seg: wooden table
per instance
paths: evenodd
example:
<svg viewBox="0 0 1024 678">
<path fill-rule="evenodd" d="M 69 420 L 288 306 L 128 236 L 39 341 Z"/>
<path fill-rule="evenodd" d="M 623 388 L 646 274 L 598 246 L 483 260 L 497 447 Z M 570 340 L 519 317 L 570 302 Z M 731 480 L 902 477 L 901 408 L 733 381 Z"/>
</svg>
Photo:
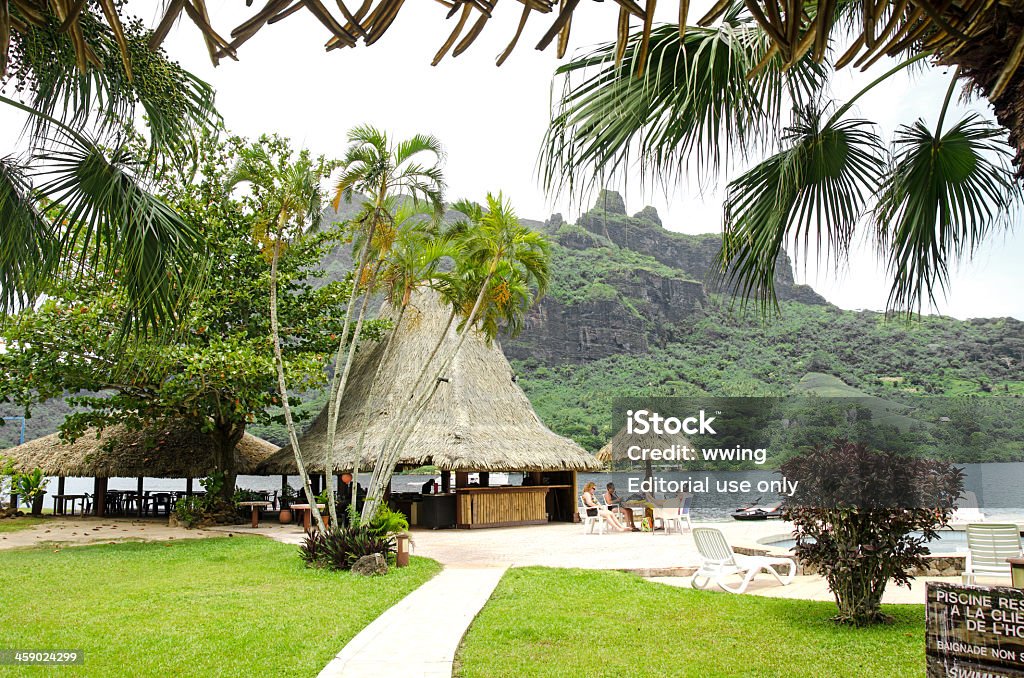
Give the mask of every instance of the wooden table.
<svg viewBox="0 0 1024 678">
<path fill-rule="evenodd" d="M 84 516 L 85 506 L 88 495 L 84 494 L 53 494 L 54 506 L 54 513 L 62 515 L 66 514 L 66 504 L 69 500 L 72 506 L 71 515 L 75 515 L 75 501 L 82 501 L 82 512 Z"/>
<path fill-rule="evenodd" d="M 238 503 L 238 506 L 244 506 L 251 507 L 252 514 L 251 517 L 251 524 L 252 528 L 257 528 L 259 523 L 259 508 L 268 509 L 273 506 L 272 502 L 266 501 L 246 501 Z"/>
<path fill-rule="evenodd" d="M 308 504 L 291 504 L 290 507 L 293 510 L 299 511 L 303 513 L 303 521 L 304 529 L 308 534 L 311 530 L 311 506 Z M 326 508 L 326 504 L 317 503 L 317 509 L 321 512 L 325 525 L 329 523 L 329 517 L 322 514 L 323 510 Z"/>
</svg>

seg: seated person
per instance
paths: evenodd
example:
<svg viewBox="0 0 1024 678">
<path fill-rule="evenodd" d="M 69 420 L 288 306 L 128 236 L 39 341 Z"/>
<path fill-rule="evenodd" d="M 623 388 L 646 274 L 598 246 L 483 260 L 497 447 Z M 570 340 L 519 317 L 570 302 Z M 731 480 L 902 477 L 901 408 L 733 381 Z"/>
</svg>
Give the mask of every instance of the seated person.
<svg viewBox="0 0 1024 678">
<path fill-rule="evenodd" d="M 598 504 L 595 497 L 596 485 L 594 482 L 589 482 L 584 486 L 581 498 L 584 505 L 588 510 L 588 515 L 597 515 L 603 517 L 606 522 L 618 531 L 626 531 L 629 529 L 620 522 L 614 513 L 607 508 Z M 591 514 L 591 511 L 596 511 L 596 514 Z"/>
<path fill-rule="evenodd" d="M 624 518 L 629 528 L 633 531 L 639 531 L 639 528 L 635 525 L 634 520 L 633 511 L 623 505 L 623 501 L 618 495 L 615 488 L 614 483 L 609 482 L 606 486 L 606 491 L 603 498 L 609 509 L 615 511 Z"/>
</svg>

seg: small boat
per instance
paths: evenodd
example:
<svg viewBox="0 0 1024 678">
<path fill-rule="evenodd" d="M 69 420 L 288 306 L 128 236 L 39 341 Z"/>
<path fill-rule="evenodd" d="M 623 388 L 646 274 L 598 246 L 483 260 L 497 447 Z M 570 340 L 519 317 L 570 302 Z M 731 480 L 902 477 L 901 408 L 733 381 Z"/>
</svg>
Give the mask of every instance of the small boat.
<svg viewBox="0 0 1024 678">
<path fill-rule="evenodd" d="M 781 503 L 771 506 L 761 506 L 753 505 L 739 509 L 731 514 L 732 519 L 744 521 L 765 520 L 771 518 L 781 518 L 782 514 L 781 509 Z"/>
</svg>

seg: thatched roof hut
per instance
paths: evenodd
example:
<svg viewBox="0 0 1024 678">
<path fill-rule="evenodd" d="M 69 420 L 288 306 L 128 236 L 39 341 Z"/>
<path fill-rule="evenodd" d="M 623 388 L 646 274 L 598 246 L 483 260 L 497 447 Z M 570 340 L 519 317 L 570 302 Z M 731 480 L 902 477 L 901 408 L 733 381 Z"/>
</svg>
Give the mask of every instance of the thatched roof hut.
<svg viewBox="0 0 1024 678">
<path fill-rule="evenodd" d="M 59 440 L 59 434 L 52 434 L 0 452 L 0 458 L 12 459 L 16 469 L 23 472 L 39 467 L 45 474 L 54 476 L 107 478 L 120 477 L 200 478 L 214 471 L 214 452 L 210 439 L 197 430 L 184 427 L 163 427 L 155 432 L 130 431 L 120 427 L 111 427 L 98 435 L 96 430 L 90 430 L 70 445 Z M 236 447 L 236 471 L 240 474 L 252 473 L 257 465 L 279 449 L 276 445 L 246 433 Z"/>
<path fill-rule="evenodd" d="M 691 441 L 683 434 L 670 435 L 651 432 L 646 434 L 629 434 L 624 426 L 596 454 L 597 460 L 605 464 L 615 461 L 622 461 L 627 459 L 627 452 L 628 448 L 635 445 L 645 449 L 667 449 L 673 445 L 693 447 Z"/>
<path fill-rule="evenodd" d="M 401 455 L 399 466 L 411 467 L 432 464 L 444 471 L 532 471 L 593 470 L 601 467 L 594 457 L 573 441 L 554 434 L 538 419 L 529 401 L 517 384 L 512 370 L 497 343 L 488 346 L 481 335 L 469 336 L 445 375 L 448 383 L 441 383 Z M 448 319 L 448 313 L 432 291 L 416 294 L 410 308 L 406 311 L 387 356 L 384 341 L 366 345 L 358 352 L 341 406 L 336 441 L 334 473 L 351 469 L 367 403 L 370 421 L 360 463 L 362 469 L 371 468 L 392 423 L 413 386 L 425 357 L 430 354 Z M 326 434 L 328 412 L 324 409 L 299 441 L 306 466 L 314 472 L 325 473 L 328 464 Z M 259 466 L 259 471 L 268 474 L 296 473 L 292 449 L 287 445 Z M 451 351 L 457 339 L 454 322 L 438 355 Z M 376 386 L 370 394 L 376 373 Z"/>
</svg>

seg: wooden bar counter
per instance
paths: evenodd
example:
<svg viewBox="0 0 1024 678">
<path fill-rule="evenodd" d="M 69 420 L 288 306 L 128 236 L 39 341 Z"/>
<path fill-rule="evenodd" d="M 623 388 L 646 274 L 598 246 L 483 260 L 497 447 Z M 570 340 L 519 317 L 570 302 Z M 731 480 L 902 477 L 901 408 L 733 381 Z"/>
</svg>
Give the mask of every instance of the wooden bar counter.
<svg viewBox="0 0 1024 678">
<path fill-rule="evenodd" d="M 537 486 L 459 487 L 456 492 L 456 527 L 464 529 L 542 524 L 548 523 L 548 492 L 555 490 L 564 490 L 572 486 L 566 485 L 541 485 Z"/>
</svg>

